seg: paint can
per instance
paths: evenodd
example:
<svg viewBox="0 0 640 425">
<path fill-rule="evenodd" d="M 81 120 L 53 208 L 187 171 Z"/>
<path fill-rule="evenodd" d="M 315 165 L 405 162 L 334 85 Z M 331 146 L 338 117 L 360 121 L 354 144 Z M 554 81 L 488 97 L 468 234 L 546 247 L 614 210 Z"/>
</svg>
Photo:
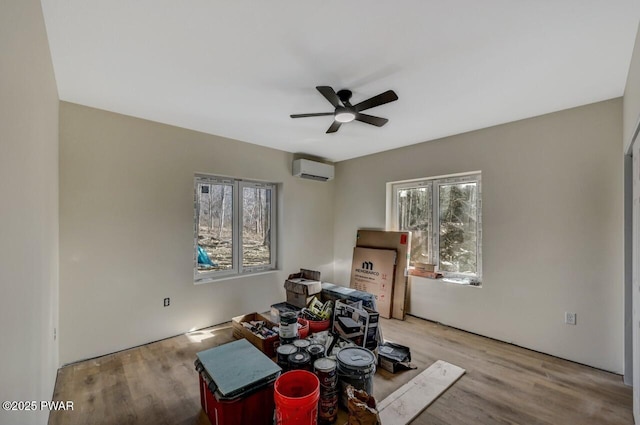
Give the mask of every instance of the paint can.
<svg viewBox="0 0 640 425">
<path fill-rule="evenodd" d="M 311 371 L 311 364 L 310 362 L 311 358 L 309 354 L 305 351 L 296 351 L 296 352 L 288 356 L 289 370 L 306 370 Z"/>
<path fill-rule="evenodd" d="M 293 344 L 298 350 L 299 351 L 306 351 L 306 350 L 311 344 L 311 342 L 309 340 L 305 339 L 298 339 L 294 341 Z"/>
<path fill-rule="evenodd" d="M 317 360 L 325 355 L 325 348 L 323 345 L 315 343 L 311 343 L 306 349 L 309 353 L 311 356 L 311 362 L 312 364 Z"/>
<path fill-rule="evenodd" d="M 321 388 L 325 388 L 331 390 L 335 389 L 337 385 L 338 380 L 337 371 L 337 365 L 336 361 L 330 358 L 325 357 L 317 360 L 313 363 L 314 371 L 318 377 L 320 382 Z"/>
<path fill-rule="evenodd" d="M 322 425 L 326 425 L 335 423 L 337 419 L 338 411 L 338 393 L 336 389 L 331 392 L 322 394 L 322 387 L 321 390 L 321 394 L 319 399 L 318 412 L 318 423 Z"/>
<path fill-rule="evenodd" d="M 319 423 L 324 424 L 331 424 L 335 422 L 337 418 L 338 408 L 337 369 L 337 365 L 336 361 L 330 358 L 323 357 L 317 360 L 313 363 L 314 371 L 320 382 L 320 396 L 318 414 Z"/>
<path fill-rule="evenodd" d="M 284 344 L 286 345 L 281 345 L 277 347 L 276 351 L 277 355 L 277 364 L 285 371 L 289 370 L 288 356 L 293 353 L 297 352 L 297 348 L 291 344 Z"/>
<path fill-rule="evenodd" d="M 282 345 L 289 344 L 295 340 L 298 336 L 298 318 L 296 312 L 282 312 L 280 315 L 280 324 L 279 328 L 280 344 Z"/>
<path fill-rule="evenodd" d="M 373 396 L 373 379 L 376 368 L 375 364 L 376 360 L 375 356 L 370 350 L 359 347 L 346 347 L 338 352 L 336 356 L 340 395 L 340 403 L 347 409 L 347 395 L 345 390 L 348 385 L 352 385 L 356 389 L 363 390 Z"/>
</svg>

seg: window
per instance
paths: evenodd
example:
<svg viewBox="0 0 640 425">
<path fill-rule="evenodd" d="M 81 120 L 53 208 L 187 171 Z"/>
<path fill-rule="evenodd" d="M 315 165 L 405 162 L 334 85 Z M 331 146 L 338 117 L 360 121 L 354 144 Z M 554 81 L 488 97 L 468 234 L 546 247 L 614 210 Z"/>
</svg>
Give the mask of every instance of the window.
<svg viewBox="0 0 640 425">
<path fill-rule="evenodd" d="M 437 270 L 446 277 L 455 279 L 462 283 L 479 284 L 482 275 L 481 252 L 481 173 L 424 179 L 411 181 L 391 183 L 391 227 L 397 230 L 412 231 L 410 262 L 411 267 L 417 262 L 434 264 Z"/>
<path fill-rule="evenodd" d="M 197 175 L 195 179 L 195 234 L 194 273 L 196 282 L 200 281 L 275 269 L 275 226 L 276 184 L 256 182 L 212 176 Z"/>
</svg>

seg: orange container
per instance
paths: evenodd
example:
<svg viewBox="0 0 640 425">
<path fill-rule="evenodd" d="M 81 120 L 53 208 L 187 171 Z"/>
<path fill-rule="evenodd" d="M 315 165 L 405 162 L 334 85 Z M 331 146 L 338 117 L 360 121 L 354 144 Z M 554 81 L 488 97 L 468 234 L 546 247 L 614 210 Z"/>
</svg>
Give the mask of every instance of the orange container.
<svg viewBox="0 0 640 425">
<path fill-rule="evenodd" d="M 306 338 L 309 334 L 310 327 L 308 319 L 298 318 L 298 323 L 302 325 L 298 330 L 298 336 L 301 340 L 302 339 Z"/>
<path fill-rule="evenodd" d="M 330 320 L 328 319 L 326 320 L 320 321 L 308 320 L 309 326 L 309 333 L 314 333 L 324 331 L 329 329 L 330 325 Z"/>
<path fill-rule="evenodd" d="M 318 408 L 318 404 L 320 396 L 320 384 L 318 379 L 315 374 L 304 370 L 294 370 L 282 374 L 276 381 L 274 385 L 274 398 L 276 409 L 276 425 L 317 425 Z"/>
</svg>

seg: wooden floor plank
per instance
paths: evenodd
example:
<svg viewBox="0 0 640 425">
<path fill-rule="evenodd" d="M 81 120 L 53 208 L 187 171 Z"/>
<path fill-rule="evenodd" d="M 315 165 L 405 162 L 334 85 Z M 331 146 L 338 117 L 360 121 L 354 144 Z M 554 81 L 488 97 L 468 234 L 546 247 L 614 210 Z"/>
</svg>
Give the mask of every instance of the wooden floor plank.
<svg viewBox="0 0 640 425">
<path fill-rule="evenodd" d="M 465 373 L 464 369 L 446 362 L 438 360 L 417 376 L 381 401 L 377 406 L 382 424 L 387 425 L 407 425 Z"/>
</svg>

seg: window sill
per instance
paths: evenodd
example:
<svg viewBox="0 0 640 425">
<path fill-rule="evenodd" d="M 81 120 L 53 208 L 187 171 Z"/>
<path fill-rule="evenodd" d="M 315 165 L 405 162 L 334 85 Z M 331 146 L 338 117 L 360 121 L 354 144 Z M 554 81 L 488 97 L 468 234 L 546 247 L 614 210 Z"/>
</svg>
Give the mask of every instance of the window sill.
<svg viewBox="0 0 640 425">
<path fill-rule="evenodd" d="M 438 282 L 446 284 L 449 286 L 465 287 L 478 288 L 482 288 L 482 282 L 478 285 L 471 285 L 469 282 L 462 279 L 442 277 L 443 278 L 432 278 L 412 275 L 411 276 L 412 279 L 419 279 L 434 282 Z"/>
<path fill-rule="evenodd" d="M 279 272 L 279 269 L 275 269 L 271 270 L 268 270 L 250 273 L 238 274 L 230 275 L 215 277 L 210 277 L 194 280 L 194 285 L 198 285 L 202 284 L 213 283 L 222 281 L 233 280 L 251 277 L 270 274 Z"/>
<path fill-rule="evenodd" d="M 443 277 L 441 280 L 444 282 L 453 284 L 461 286 L 468 286 L 473 287 L 480 288 L 482 287 L 482 283 L 481 282 L 477 284 L 473 284 L 468 280 L 463 278 Z"/>
</svg>

